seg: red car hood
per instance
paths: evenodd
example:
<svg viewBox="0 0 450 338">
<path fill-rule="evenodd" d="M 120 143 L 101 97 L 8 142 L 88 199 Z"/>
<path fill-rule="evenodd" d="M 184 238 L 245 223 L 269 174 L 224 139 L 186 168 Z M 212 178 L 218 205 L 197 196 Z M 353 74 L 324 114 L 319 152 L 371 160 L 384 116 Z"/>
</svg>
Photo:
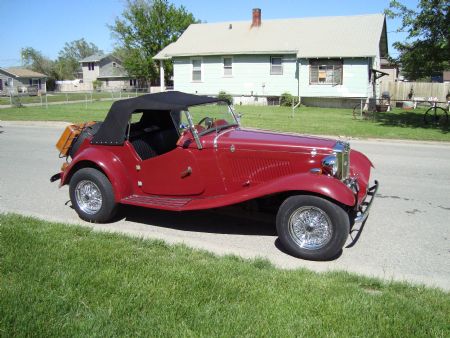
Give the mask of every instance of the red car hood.
<svg viewBox="0 0 450 338">
<path fill-rule="evenodd" d="M 282 133 L 277 133 L 268 131 L 244 129 L 238 128 L 240 129 L 229 129 L 222 132 L 216 137 L 215 143 L 218 148 L 229 148 L 233 146 L 240 149 L 270 151 L 302 152 L 314 149 L 318 152 L 324 152 L 329 153 L 336 143 L 336 140 L 318 137 L 304 136 Z"/>
</svg>

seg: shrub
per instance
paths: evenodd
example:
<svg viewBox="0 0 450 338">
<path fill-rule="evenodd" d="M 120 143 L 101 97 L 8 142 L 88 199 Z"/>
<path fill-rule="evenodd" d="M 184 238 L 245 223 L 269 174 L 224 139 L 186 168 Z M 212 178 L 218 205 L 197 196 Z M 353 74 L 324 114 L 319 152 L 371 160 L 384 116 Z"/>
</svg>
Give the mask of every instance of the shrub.
<svg viewBox="0 0 450 338">
<path fill-rule="evenodd" d="M 102 81 L 98 80 L 94 80 L 93 83 L 93 89 L 96 90 L 100 90 L 102 86 L 103 82 L 102 84 Z"/>
<path fill-rule="evenodd" d="M 296 104 L 298 102 L 296 97 L 295 97 L 289 93 L 285 92 L 286 93 L 281 94 L 280 99 L 280 106 L 289 106 L 289 107 Z"/>
<path fill-rule="evenodd" d="M 229 94 L 224 91 L 220 91 L 218 94 L 218 99 L 226 101 L 230 104 L 234 103 L 233 102 L 233 99 L 231 94 Z"/>
</svg>

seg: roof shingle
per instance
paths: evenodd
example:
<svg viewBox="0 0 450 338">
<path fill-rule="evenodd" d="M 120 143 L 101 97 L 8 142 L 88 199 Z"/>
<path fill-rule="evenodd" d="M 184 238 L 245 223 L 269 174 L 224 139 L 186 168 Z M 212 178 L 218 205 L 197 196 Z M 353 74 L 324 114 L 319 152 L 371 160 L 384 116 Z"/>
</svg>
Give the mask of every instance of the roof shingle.
<svg viewBox="0 0 450 338">
<path fill-rule="evenodd" d="M 270 53 L 279 54 L 294 53 L 300 58 L 337 57 L 370 57 L 378 55 L 381 44 L 382 52 L 387 53 L 387 43 L 385 36 L 385 18 L 383 14 L 371 14 L 369 15 L 326 17 L 269 20 L 262 20 L 262 26 L 251 28 L 251 22 L 230 22 L 199 24 L 191 24 L 177 41 L 169 45 L 157 54 L 153 59 L 167 59 L 178 56 L 251 54 L 265 54 Z"/>
</svg>

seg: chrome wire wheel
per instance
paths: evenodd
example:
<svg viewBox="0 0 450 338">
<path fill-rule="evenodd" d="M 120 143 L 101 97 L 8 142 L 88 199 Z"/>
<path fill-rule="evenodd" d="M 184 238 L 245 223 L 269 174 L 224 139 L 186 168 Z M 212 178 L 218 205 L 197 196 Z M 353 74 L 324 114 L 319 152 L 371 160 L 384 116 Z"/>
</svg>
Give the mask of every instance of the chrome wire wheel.
<svg viewBox="0 0 450 338">
<path fill-rule="evenodd" d="M 288 231 L 293 241 L 301 248 L 308 250 L 316 250 L 322 248 L 328 244 L 332 238 L 333 232 L 332 222 L 327 214 L 322 209 L 312 206 L 302 206 L 293 212 L 290 217 L 288 223 Z"/>
<path fill-rule="evenodd" d="M 78 206 L 81 210 L 87 214 L 92 215 L 96 214 L 101 209 L 103 200 L 101 192 L 98 186 L 94 182 L 87 180 L 82 180 L 76 185 L 75 190 L 75 196 L 76 202 Z"/>
</svg>

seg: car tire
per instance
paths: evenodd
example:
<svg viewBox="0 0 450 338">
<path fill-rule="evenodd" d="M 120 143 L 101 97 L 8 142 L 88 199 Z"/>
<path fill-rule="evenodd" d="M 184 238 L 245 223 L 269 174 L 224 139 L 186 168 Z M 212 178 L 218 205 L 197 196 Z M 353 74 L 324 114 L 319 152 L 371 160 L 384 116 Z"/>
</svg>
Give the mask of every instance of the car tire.
<svg viewBox="0 0 450 338">
<path fill-rule="evenodd" d="M 288 253 L 301 258 L 320 261 L 333 259 L 339 255 L 348 237 L 350 229 L 349 217 L 346 211 L 340 206 L 321 197 L 306 195 L 298 195 L 287 198 L 281 205 L 278 212 L 276 222 L 277 232 L 281 243 Z"/>
<path fill-rule="evenodd" d="M 96 134 L 101 126 L 102 122 L 98 122 L 94 124 L 86 127 L 85 127 L 75 140 L 69 149 L 68 153 L 71 158 L 73 158 L 76 154 L 78 150 L 86 138 L 90 137 Z"/>
<path fill-rule="evenodd" d="M 113 188 L 107 177 L 99 170 L 92 168 L 83 168 L 74 173 L 70 181 L 69 192 L 72 205 L 80 217 L 84 220 L 90 222 L 101 223 L 110 221 L 115 216 L 117 209 L 117 204 L 115 201 Z"/>
</svg>

